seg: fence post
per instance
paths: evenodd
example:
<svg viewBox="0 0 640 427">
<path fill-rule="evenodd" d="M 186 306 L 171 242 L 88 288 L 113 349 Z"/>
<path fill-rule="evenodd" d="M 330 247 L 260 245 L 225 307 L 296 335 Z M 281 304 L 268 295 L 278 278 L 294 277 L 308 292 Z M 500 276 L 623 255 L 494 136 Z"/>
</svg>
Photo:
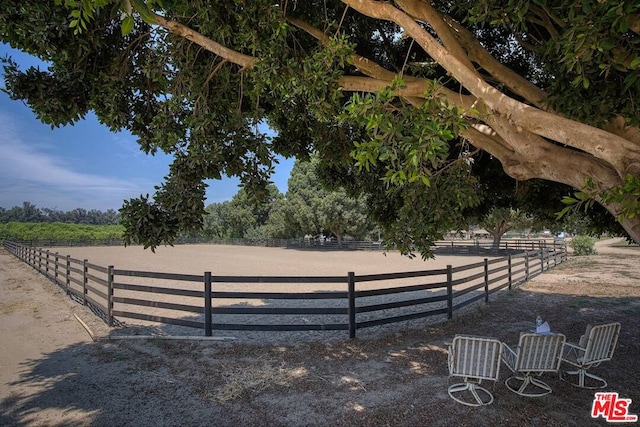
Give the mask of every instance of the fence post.
<svg viewBox="0 0 640 427">
<path fill-rule="evenodd" d="M 356 314 L 355 291 L 355 272 L 348 272 L 348 306 L 349 328 L 349 338 L 352 339 L 356 337 Z"/>
<path fill-rule="evenodd" d="M 113 274 L 114 266 L 110 264 L 107 268 L 107 310 L 108 326 L 111 327 L 113 326 L 113 286 L 114 276 Z"/>
<path fill-rule="evenodd" d="M 485 303 L 489 303 L 489 275 L 488 264 L 488 260 L 486 257 L 484 260 L 484 279 L 485 299 Z"/>
<path fill-rule="evenodd" d="M 204 310 L 205 336 L 212 336 L 212 311 L 211 278 L 211 271 L 204 272 L 204 299 L 205 297 L 204 306 Z"/>
<path fill-rule="evenodd" d="M 41 274 L 42 272 L 42 248 L 39 248 L 38 251 L 38 270 Z"/>
<path fill-rule="evenodd" d="M 546 257 L 547 271 L 550 267 L 550 262 L 551 256 L 548 250 L 545 250 L 546 254 L 545 259 Z"/>
<path fill-rule="evenodd" d="M 512 260 L 510 252 L 507 256 L 508 256 L 508 279 L 509 287 L 508 285 L 509 290 L 512 290 Z"/>
<path fill-rule="evenodd" d="M 46 250 L 45 269 L 45 275 L 48 280 L 49 277 L 49 267 L 50 255 L 50 251 L 48 250 Z"/>
<path fill-rule="evenodd" d="M 447 264 L 447 313 L 448 319 L 452 319 L 453 313 L 453 297 L 452 280 L 453 282 L 452 275 L 452 266 Z"/>
<path fill-rule="evenodd" d="M 87 304 L 86 296 L 88 291 L 87 292 L 88 276 L 88 260 L 84 258 L 83 263 L 83 305 Z"/>
<path fill-rule="evenodd" d="M 529 279 L 529 255 L 527 250 L 525 250 L 525 281 L 528 281 Z"/>
<path fill-rule="evenodd" d="M 66 258 L 66 267 L 65 282 L 66 292 L 68 296 L 69 294 L 70 280 L 70 255 L 67 255 Z"/>
<path fill-rule="evenodd" d="M 540 251 L 540 255 L 541 269 L 541 273 L 545 271 L 544 266 L 544 251 L 541 247 Z"/>
<path fill-rule="evenodd" d="M 54 258 L 54 281 L 56 285 L 59 285 L 58 280 L 58 266 L 59 258 L 59 254 L 56 250 Z"/>
</svg>

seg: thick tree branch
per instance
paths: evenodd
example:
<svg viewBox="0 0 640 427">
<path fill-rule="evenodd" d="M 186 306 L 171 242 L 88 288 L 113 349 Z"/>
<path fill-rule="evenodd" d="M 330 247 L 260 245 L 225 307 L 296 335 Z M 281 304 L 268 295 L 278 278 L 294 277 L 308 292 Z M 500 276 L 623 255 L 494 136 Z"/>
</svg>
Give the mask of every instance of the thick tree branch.
<svg viewBox="0 0 640 427">
<path fill-rule="evenodd" d="M 539 110 L 509 97 L 497 90 L 468 69 L 456 58 L 451 55 L 412 18 L 389 3 L 370 0 L 343 0 L 343 2 L 367 16 L 378 19 L 384 19 L 394 22 L 403 28 L 405 32 L 420 44 L 426 52 L 474 95 L 484 101 L 487 106 L 514 124 L 539 135 L 584 151 L 611 164 L 623 177 L 625 173 L 640 173 L 640 149 L 633 143 L 603 130 Z"/>
<path fill-rule="evenodd" d="M 514 151 L 508 145 L 495 131 L 485 124 L 475 124 L 459 132 L 461 136 L 466 139 L 477 148 L 481 149 L 494 156 L 497 158 L 507 158 L 514 155 Z"/>
<path fill-rule="evenodd" d="M 374 78 L 359 76 L 341 76 L 337 83 L 345 90 L 374 93 L 382 90 L 390 84 L 390 80 L 386 79 L 383 80 Z M 468 117 L 481 118 L 483 117 L 472 113 L 471 109 L 482 110 L 482 105 L 478 103 L 475 97 L 468 95 L 463 95 L 452 91 L 442 86 L 437 86 L 434 92 L 435 96 L 441 96 L 446 99 L 449 104 L 461 108 Z M 396 94 L 405 98 L 415 98 L 420 100 L 420 105 L 424 100 L 424 92 L 429 89 L 429 82 L 426 80 L 417 79 L 405 82 L 405 86 L 397 89 Z"/>
<path fill-rule="evenodd" d="M 400 8 L 413 17 L 430 25 L 437 34 L 446 48 L 470 70 L 477 73 L 465 50 L 458 40 L 452 32 L 449 26 L 438 12 L 433 8 L 429 2 L 422 0 L 397 0 L 396 3 Z"/>
<path fill-rule="evenodd" d="M 465 46 L 472 60 L 476 61 L 485 70 L 500 82 L 504 84 L 515 93 L 521 96 L 533 105 L 542 109 L 547 109 L 542 101 L 548 97 L 547 93 L 539 88 L 517 73 L 502 64 L 493 57 L 468 30 L 452 19 L 447 19 L 447 21 L 456 31 L 457 35 Z"/>
<path fill-rule="evenodd" d="M 640 127 L 627 126 L 625 122 L 625 118 L 618 116 L 612 120 L 603 127 L 605 130 L 621 137 L 631 142 L 640 147 Z"/>
<path fill-rule="evenodd" d="M 539 136 L 530 134 L 532 151 L 518 152 L 510 148 L 510 143 L 500 136 L 498 132 L 486 125 L 475 125 L 461 132 L 461 136 L 469 140 L 471 144 L 491 154 L 500 160 L 506 173 L 516 179 L 525 180 L 536 178 L 550 180 L 563 183 L 575 188 L 581 188 L 584 184 L 584 179 L 588 176 L 595 177 L 596 182 L 607 188 L 619 182 L 617 174 L 611 167 L 584 153 L 576 152 L 568 148 L 546 142 L 540 145 L 540 141 L 532 141 Z M 500 123 L 493 123 L 494 128 L 501 128 Z"/>
<path fill-rule="evenodd" d="M 165 19 L 163 16 L 155 14 L 157 24 L 171 32 L 171 33 L 191 41 L 201 46 L 205 49 L 223 58 L 232 63 L 242 66 L 243 69 L 249 69 L 253 67 L 258 59 L 241 53 L 228 48 L 216 42 L 194 30 L 178 22 Z"/>
</svg>

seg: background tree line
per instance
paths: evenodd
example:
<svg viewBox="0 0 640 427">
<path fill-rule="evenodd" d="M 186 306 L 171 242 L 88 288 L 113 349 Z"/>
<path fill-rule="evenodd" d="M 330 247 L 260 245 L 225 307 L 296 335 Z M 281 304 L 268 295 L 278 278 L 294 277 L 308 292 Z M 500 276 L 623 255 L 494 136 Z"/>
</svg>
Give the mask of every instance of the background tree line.
<svg viewBox="0 0 640 427">
<path fill-rule="evenodd" d="M 121 216 L 117 211 L 110 209 L 106 211 L 102 211 L 93 209 L 89 210 L 78 208 L 68 211 L 63 211 L 50 208 L 39 208 L 35 205 L 25 200 L 22 206 L 17 206 L 7 209 L 0 207 L 0 224 L 5 224 L 11 222 L 34 223 L 52 223 L 56 222 L 78 224 L 105 225 L 115 225 L 120 223 Z"/>
<path fill-rule="evenodd" d="M 103 211 L 93 209 L 89 210 L 77 208 L 67 212 L 49 208 L 40 208 L 29 202 L 23 202 L 23 206 L 17 206 L 7 209 L 0 207 L 0 239 L 27 240 L 54 240 L 58 241 L 71 240 L 99 240 L 122 239 L 124 228 L 120 223 L 120 214 L 116 211 L 111 209 Z"/>
<path fill-rule="evenodd" d="M 298 159 L 294 164 L 288 182 L 287 192 L 282 194 L 274 184 L 267 185 L 267 197 L 251 198 L 245 189 L 241 188 L 231 200 L 206 206 L 202 230 L 189 233 L 181 233 L 180 237 L 193 237 L 219 239 L 233 238 L 255 240 L 268 239 L 319 238 L 367 240 L 379 240 L 382 232 L 367 209 L 379 202 L 373 197 L 356 196 L 338 183 L 345 178 L 332 177 L 319 156 L 313 155 L 308 159 Z M 67 212 L 46 208 L 42 209 L 29 202 L 9 209 L 0 208 L 0 237 L 22 240 L 94 240 L 123 239 L 124 227 L 120 224 L 121 214 L 113 210 L 102 211 L 77 208 Z M 539 203 L 535 209 L 519 202 L 519 193 L 509 189 L 510 185 L 505 182 L 502 189 L 494 186 L 484 190 L 491 193 L 490 202 L 465 211 L 461 222 L 452 225 L 452 230 L 479 227 L 486 229 L 498 246 L 502 235 L 511 230 L 540 231 L 547 229 L 553 232 L 564 231 L 576 234 L 596 234 L 603 228 L 596 225 L 593 219 L 579 212 L 574 212 L 558 220 L 552 209 L 542 209 Z M 422 206 L 416 203 L 413 207 L 414 215 L 421 215 Z M 383 192 L 378 198 L 385 197 Z"/>
</svg>

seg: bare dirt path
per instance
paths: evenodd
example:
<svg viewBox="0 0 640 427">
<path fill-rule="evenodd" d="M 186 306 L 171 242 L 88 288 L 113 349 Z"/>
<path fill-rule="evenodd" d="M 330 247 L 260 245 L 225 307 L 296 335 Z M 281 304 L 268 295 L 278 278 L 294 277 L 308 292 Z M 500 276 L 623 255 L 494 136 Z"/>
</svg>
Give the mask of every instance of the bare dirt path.
<svg viewBox="0 0 640 427">
<path fill-rule="evenodd" d="M 0 255 L 0 426 L 273 426 L 488 425 L 575 426 L 608 425 L 604 420 L 589 417 L 594 391 L 576 389 L 552 376 L 544 376 L 555 392 L 540 399 L 523 399 L 508 391 L 503 383 L 509 373 L 504 368 L 494 390 L 495 402 L 488 407 L 475 409 L 456 404 L 447 396 L 447 346 L 456 332 L 492 336 L 512 344 L 538 313 L 571 340 L 577 339 L 587 324 L 618 320 L 623 326 L 613 362 L 599 366 L 597 373 L 609 380 L 609 390 L 632 400 L 631 413 L 640 413 L 640 249 L 598 245 L 599 256 L 576 257 L 514 291 L 502 294 L 487 305 L 472 306 L 449 322 L 416 329 L 398 327 L 396 331 L 378 337 L 337 342 L 299 342 L 258 345 L 236 343 L 162 340 L 92 341 L 76 315 L 98 336 L 106 336 L 110 330 L 87 310 L 72 301 L 52 283 L 2 250 Z"/>
<path fill-rule="evenodd" d="M 0 376 L 0 397 L 2 413 L 0 417 L 0 425 L 12 425 L 20 419 L 22 423 L 29 423 L 33 420 L 46 419 L 53 423 L 63 423 L 67 417 L 76 418 L 74 411 L 69 412 L 63 417 L 60 413 L 43 408 L 34 408 L 21 414 L 15 414 L 5 405 L 18 406 L 31 399 L 36 399 L 41 391 L 49 386 L 50 381 L 59 374 L 54 363 L 47 364 L 34 376 L 33 370 L 38 362 L 67 348 L 80 348 L 92 341 L 85 329 L 75 318 L 73 314 L 77 307 L 66 295 L 34 271 L 27 268 L 18 260 L 4 251 L 0 251 L 0 280 L 2 284 L 0 296 Z M 70 352 L 62 363 L 76 364 L 83 355 Z"/>
</svg>

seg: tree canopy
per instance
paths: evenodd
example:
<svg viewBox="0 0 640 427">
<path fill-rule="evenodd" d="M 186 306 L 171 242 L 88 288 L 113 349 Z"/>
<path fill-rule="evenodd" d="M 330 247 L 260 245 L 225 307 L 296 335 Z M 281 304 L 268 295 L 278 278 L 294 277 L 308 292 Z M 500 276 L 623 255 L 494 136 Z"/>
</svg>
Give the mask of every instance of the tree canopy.
<svg viewBox="0 0 640 427">
<path fill-rule="evenodd" d="M 364 197 L 357 198 L 349 196 L 343 188 L 332 190 L 326 188 L 317 173 L 320 162 L 317 156 L 313 156 L 308 160 L 295 160 L 288 183 L 288 189 L 285 195 L 281 194 L 274 185 L 268 185 L 268 196 L 259 203 L 252 201 L 245 190 L 241 189 L 230 201 L 211 204 L 205 208 L 207 214 L 204 219 L 204 234 L 210 237 L 260 239 L 278 239 L 301 238 L 308 236 L 335 236 L 340 242 L 346 235 L 358 239 L 365 239 L 375 226 L 368 217 Z"/>
<path fill-rule="evenodd" d="M 285 221 L 287 228 L 293 236 L 302 237 L 306 236 L 333 235 L 340 241 L 347 235 L 357 239 L 363 239 L 373 230 L 373 223 L 368 219 L 366 201 L 364 197 L 351 197 L 342 187 L 332 191 L 323 186 L 317 172 L 321 162 L 317 156 L 313 156 L 309 161 L 296 160 L 288 182 L 288 189 L 284 203 Z"/>
<path fill-rule="evenodd" d="M 277 154 L 305 158 L 315 151 L 321 159 L 321 175 L 331 185 L 343 185 L 351 194 L 366 197 L 371 214 L 381 223 L 386 239 L 407 252 L 417 250 L 428 256 L 430 243 L 464 219 L 467 211 L 480 207 L 491 183 L 478 165 L 484 158 L 499 162 L 502 170 L 489 178 L 500 183 L 505 173 L 516 180 L 540 182 L 528 189 L 551 187 L 569 204 L 602 205 L 634 241 L 640 242 L 640 3 L 636 1 L 467 0 L 439 1 L 312 0 L 275 3 L 270 1 L 74 0 L 48 2 L 5 0 L 0 15 L 1 40 L 49 62 L 48 70 L 24 69 L 10 59 L 5 59 L 5 87 L 12 98 L 26 100 L 38 118 L 54 127 L 75 122 L 91 110 L 112 130 L 128 129 L 137 137 L 143 151 L 151 154 L 159 150 L 175 155 L 170 172 L 155 194 L 126 201 L 122 209 L 127 238 L 153 246 L 171 241 L 180 232 L 203 227 L 205 179 L 236 174 L 250 197 L 265 195 Z M 264 122 L 276 132 L 275 137 L 259 130 Z"/>
<path fill-rule="evenodd" d="M 240 189 L 230 201 L 211 204 L 205 208 L 206 214 L 204 221 L 204 233 L 207 237 L 222 238 L 249 238 L 253 237 L 268 238 L 282 238 L 290 236 L 280 235 L 272 230 L 275 226 L 267 224 L 272 220 L 272 213 L 278 204 L 282 202 L 284 198 L 275 185 L 270 185 L 266 188 L 269 194 L 258 203 L 251 201 L 246 191 Z"/>
</svg>

